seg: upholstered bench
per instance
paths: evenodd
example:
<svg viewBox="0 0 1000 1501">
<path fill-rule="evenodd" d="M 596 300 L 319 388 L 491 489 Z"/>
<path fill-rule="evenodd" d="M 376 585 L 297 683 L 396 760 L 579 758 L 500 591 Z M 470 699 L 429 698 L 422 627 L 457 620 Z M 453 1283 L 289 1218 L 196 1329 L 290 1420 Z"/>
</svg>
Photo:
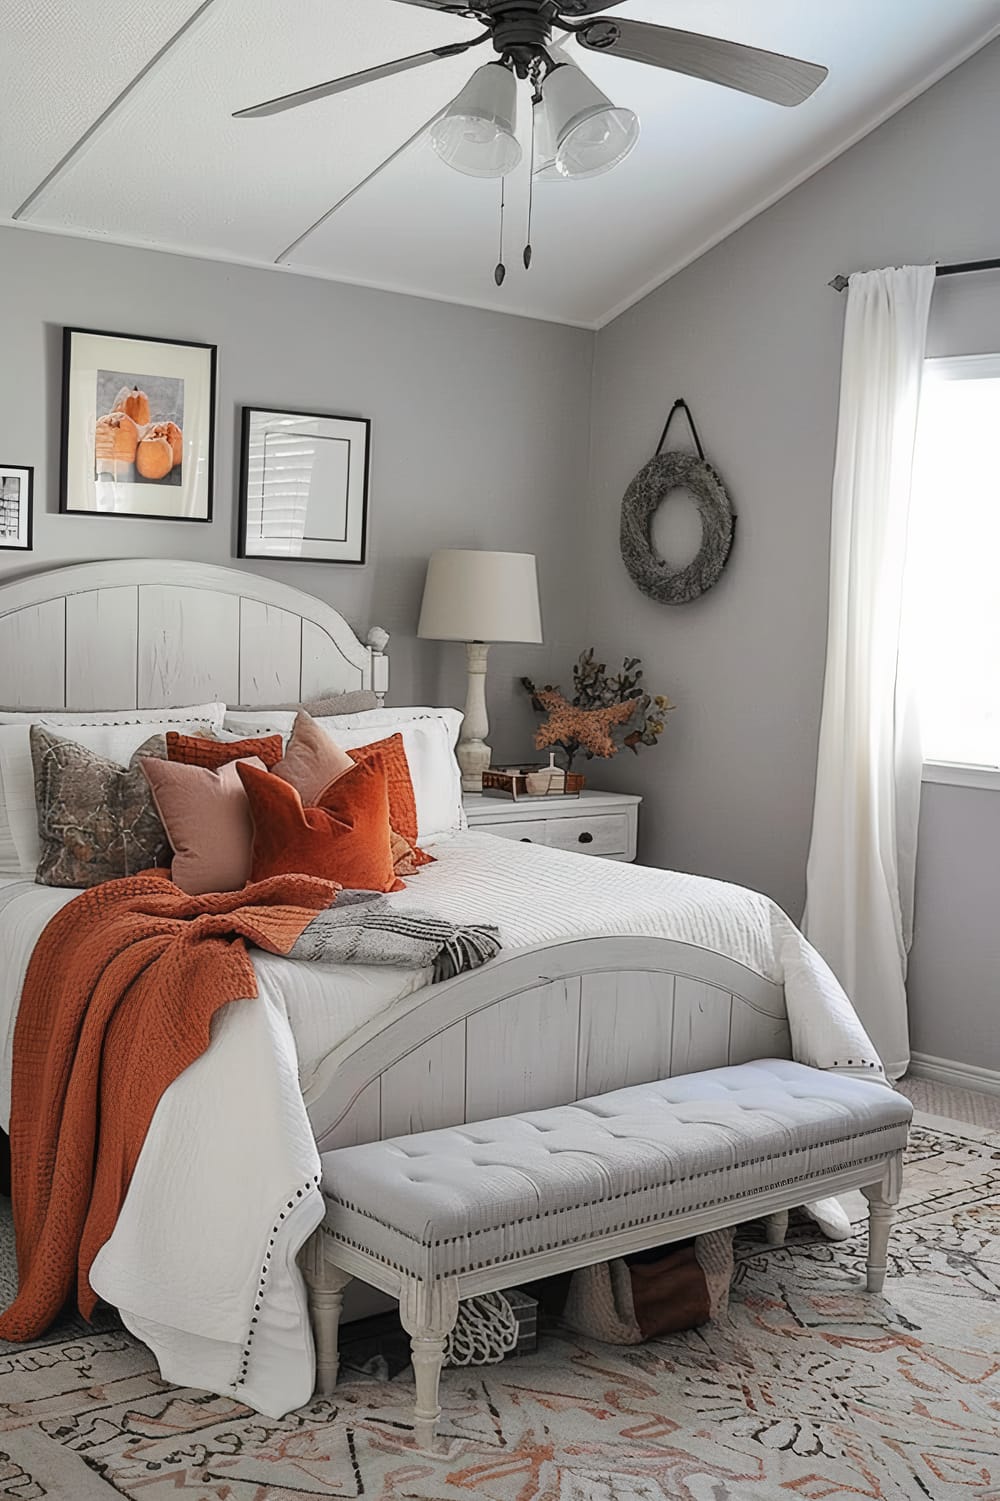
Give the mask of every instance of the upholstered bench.
<svg viewBox="0 0 1000 1501">
<path fill-rule="evenodd" d="M 912 1108 L 906 1099 L 880 1083 L 776 1059 L 667 1079 L 544 1110 L 336 1150 L 323 1156 L 323 1188 L 328 1210 L 306 1269 L 316 1335 L 318 1389 L 328 1392 L 336 1381 L 338 1329 L 342 1289 L 353 1275 L 399 1298 L 401 1320 L 410 1334 L 416 1385 L 415 1429 L 418 1447 L 432 1447 L 439 1415 L 438 1388 L 446 1340 L 456 1320 L 460 1299 L 782 1211 L 805 1200 L 860 1187 L 869 1201 L 867 1288 L 880 1291 Z"/>
</svg>

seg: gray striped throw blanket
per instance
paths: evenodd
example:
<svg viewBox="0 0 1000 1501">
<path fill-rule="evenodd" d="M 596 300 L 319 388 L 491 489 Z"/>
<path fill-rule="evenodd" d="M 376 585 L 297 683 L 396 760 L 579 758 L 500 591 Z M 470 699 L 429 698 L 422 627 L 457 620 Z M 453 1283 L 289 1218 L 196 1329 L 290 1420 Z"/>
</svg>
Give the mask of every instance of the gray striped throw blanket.
<svg viewBox="0 0 1000 1501">
<path fill-rule="evenodd" d="M 497 927 L 486 924 L 456 925 L 432 914 L 398 911 L 384 896 L 369 891 L 342 891 L 333 906 L 315 916 L 289 951 L 288 958 L 316 962 L 370 964 L 420 968 L 432 966 L 434 983 L 477 968 L 494 958 L 502 947 Z"/>
</svg>

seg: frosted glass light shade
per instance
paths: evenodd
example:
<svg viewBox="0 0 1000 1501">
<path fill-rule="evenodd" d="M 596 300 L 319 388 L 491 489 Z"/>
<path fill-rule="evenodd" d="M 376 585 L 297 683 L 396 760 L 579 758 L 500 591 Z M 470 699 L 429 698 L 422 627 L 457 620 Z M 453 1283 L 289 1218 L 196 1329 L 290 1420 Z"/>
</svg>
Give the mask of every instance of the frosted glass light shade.
<svg viewBox="0 0 1000 1501">
<path fill-rule="evenodd" d="M 422 638 L 459 641 L 541 643 L 542 636 L 535 556 L 530 554 L 457 549 L 436 551 L 429 560 L 418 630 Z"/>
<path fill-rule="evenodd" d="M 432 127 L 430 137 L 434 150 L 445 163 L 458 171 L 477 177 L 494 178 L 505 176 L 517 166 L 521 159 L 521 148 L 515 134 L 516 110 L 516 81 L 512 71 L 498 63 L 488 63 L 480 67 Z"/>
<path fill-rule="evenodd" d="M 571 62 L 556 67 L 546 77 L 542 87 L 541 122 L 545 149 L 552 149 L 552 164 L 555 174 L 567 178 L 585 178 L 608 172 L 629 154 L 639 140 L 640 122 L 633 111 L 615 106 L 587 75 Z M 541 175 L 550 176 L 550 172 L 543 169 Z"/>
<path fill-rule="evenodd" d="M 552 122 L 550 113 L 546 108 L 544 102 L 540 101 L 533 105 L 533 134 L 534 152 L 532 168 L 533 174 L 537 179 L 545 181 L 568 181 L 557 169 L 555 163 L 556 143 L 552 130 Z"/>
</svg>

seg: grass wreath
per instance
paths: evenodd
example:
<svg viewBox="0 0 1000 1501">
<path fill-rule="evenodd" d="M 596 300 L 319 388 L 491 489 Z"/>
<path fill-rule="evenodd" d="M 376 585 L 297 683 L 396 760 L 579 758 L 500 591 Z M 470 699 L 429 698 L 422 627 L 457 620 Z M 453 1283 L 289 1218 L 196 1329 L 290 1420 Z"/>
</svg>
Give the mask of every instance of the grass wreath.
<svg viewBox="0 0 1000 1501">
<path fill-rule="evenodd" d="M 650 598 L 671 605 L 688 603 L 716 584 L 731 553 L 735 514 L 723 483 L 713 468 L 701 457 L 680 451 L 669 451 L 654 456 L 631 482 L 622 501 L 620 543 L 623 561 L 636 586 Z M 693 496 L 701 518 L 702 538 L 700 550 L 691 562 L 677 569 L 658 554 L 652 540 L 651 528 L 654 515 L 670 492 L 682 488 Z"/>
</svg>

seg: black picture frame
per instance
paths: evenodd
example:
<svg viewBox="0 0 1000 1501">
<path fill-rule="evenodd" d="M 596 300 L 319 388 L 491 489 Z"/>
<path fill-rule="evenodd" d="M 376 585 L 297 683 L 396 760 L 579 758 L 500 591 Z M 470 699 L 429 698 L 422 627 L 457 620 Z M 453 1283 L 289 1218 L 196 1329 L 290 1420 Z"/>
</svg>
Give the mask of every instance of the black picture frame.
<svg viewBox="0 0 1000 1501">
<path fill-rule="evenodd" d="M 26 541 L 9 543 L 0 539 L 0 550 L 27 552 L 33 550 L 34 475 L 34 466 L 26 465 L 0 463 L 0 508 L 4 503 L 2 480 L 8 475 L 25 476 L 25 496 L 27 504 Z"/>
<path fill-rule="evenodd" d="M 324 412 L 315 412 L 266 406 L 242 406 L 241 425 L 236 552 L 239 559 L 365 566 L 367 555 L 372 423 L 371 419 Z M 278 547 L 254 546 L 250 534 L 254 500 L 251 494 L 251 483 L 255 419 L 275 419 L 276 425 L 282 425 L 282 419 L 297 419 L 304 423 L 331 425 L 329 434 L 315 434 L 350 442 L 345 495 L 345 533 L 342 550 L 335 551 L 340 539 L 325 539 L 334 555 L 324 555 L 322 551 L 287 551 Z M 262 494 L 257 503 L 262 534 L 265 517 Z M 346 437 L 334 431 L 339 427 L 348 430 Z M 355 456 L 354 444 L 361 445 L 362 453 Z"/>
<path fill-rule="evenodd" d="M 214 520 L 214 493 L 218 348 L 215 344 L 157 336 L 67 326 L 63 328 L 62 396 L 59 512 L 68 515 L 209 524 Z M 84 463 L 92 478 L 83 482 L 96 490 L 98 478 L 94 470 L 92 433 L 79 431 L 79 416 L 73 405 L 74 353 L 77 338 L 148 346 L 149 352 L 129 365 L 131 369 L 153 365 L 155 348 L 203 352 L 207 368 L 199 373 L 205 390 L 201 391 L 196 419 L 200 438 L 194 452 L 172 467 L 182 469 L 193 462 L 196 468 L 204 457 L 203 514 L 182 514 L 180 510 L 147 510 L 123 504 L 111 507 L 73 504 L 72 485 L 80 476 L 71 474 L 71 465 Z M 138 491 L 158 491 L 161 481 L 140 478 L 122 482 L 116 478 L 114 482 Z M 170 373 L 163 378 L 178 383 L 192 377 Z M 168 488 L 183 495 L 182 482 Z M 182 427 L 186 434 L 189 424 L 186 410 Z"/>
</svg>

